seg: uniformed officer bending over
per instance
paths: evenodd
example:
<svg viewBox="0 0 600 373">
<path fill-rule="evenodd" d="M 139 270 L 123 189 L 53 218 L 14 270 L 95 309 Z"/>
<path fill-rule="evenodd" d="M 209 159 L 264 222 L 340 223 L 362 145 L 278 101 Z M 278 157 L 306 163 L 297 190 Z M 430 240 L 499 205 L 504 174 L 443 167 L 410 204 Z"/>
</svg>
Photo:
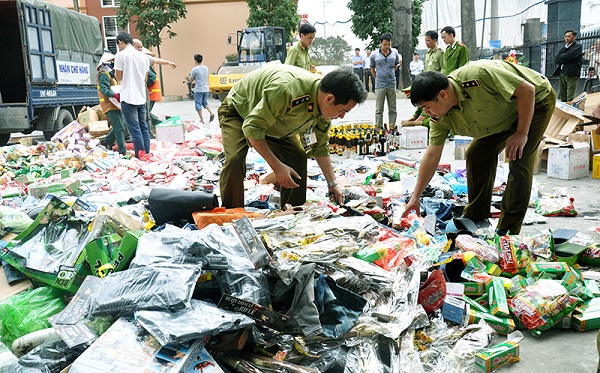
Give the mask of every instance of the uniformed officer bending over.
<svg viewBox="0 0 600 373">
<path fill-rule="evenodd" d="M 554 110 L 556 95 L 548 80 L 542 75 L 526 67 L 503 61 L 475 61 L 468 64 L 447 76 L 434 71 L 423 72 L 415 79 L 411 91 L 411 102 L 423 108 L 431 117 L 429 139 L 430 143 L 423 157 L 414 192 L 405 209 L 404 216 L 414 209 L 419 214 L 420 195 L 434 175 L 441 156 L 445 140 L 449 131 L 474 138 L 466 153 L 468 197 L 469 201 L 464 210 L 464 216 L 476 222 L 486 219 L 490 216 L 491 199 L 499 153 L 504 149 L 510 172 L 501 204 L 501 213 L 497 230 L 499 234 L 519 234 L 529 201 L 537 149 Z"/>
<path fill-rule="evenodd" d="M 342 118 L 358 104 L 363 103 L 367 96 L 364 85 L 352 71 L 338 69 L 324 76 L 313 74 L 298 67 L 286 65 L 275 65 L 254 70 L 236 83 L 218 110 L 225 156 L 225 161 L 220 178 L 221 197 L 223 206 L 231 208 L 244 206 L 244 188 L 243 183 L 246 173 L 246 157 L 249 146 L 253 146 L 271 167 L 281 188 L 281 204 L 302 205 L 306 200 L 307 158 L 304 147 L 310 148 L 327 181 L 330 193 L 338 203 L 343 203 L 343 190 L 337 184 L 330 160 L 328 147 L 330 120 L 337 118 Z"/>
</svg>

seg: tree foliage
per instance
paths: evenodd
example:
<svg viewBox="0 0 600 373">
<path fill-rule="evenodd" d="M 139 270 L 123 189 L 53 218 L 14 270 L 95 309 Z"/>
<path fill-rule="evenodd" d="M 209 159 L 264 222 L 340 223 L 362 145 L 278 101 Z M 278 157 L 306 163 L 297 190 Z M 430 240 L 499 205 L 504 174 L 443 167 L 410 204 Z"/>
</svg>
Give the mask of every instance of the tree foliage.
<svg viewBox="0 0 600 373">
<path fill-rule="evenodd" d="M 349 52 L 352 52 L 352 47 L 340 36 L 333 37 L 332 35 L 326 38 L 316 37 L 313 41 L 310 47 L 311 57 L 312 63 L 316 65 L 341 65 L 350 64 L 350 57 Z"/>
<path fill-rule="evenodd" d="M 250 27 L 268 26 L 285 27 L 287 39 L 290 40 L 292 36 L 297 30 L 299 23 L 297 0 L 247 0 L 249 11 L 249 17 L 246 24 Z"/>
<path fill-rule="evenodd" d="M 174 37 L 178 34 L 172 31 L 170 24 L 185 18 L 187 11 L 183 0 L 121 0 L 120 6 L 117 11 L 117 21 L 120 28 L 126 29 L 128 22 L 134 23 L 137 31 L 142 41 L 146 47 L 154 46 L 159 47 L 162 42 L 161 34 L 166 30 L 166 34 L 169 39 Z"/>
<path fill-rule="evenodd" d="M 392 34 L 392 43 L 398 42 L 404 39 L 405 35 L 394 36 L 393 27 L 393 19 L 391 10 L 393 5 L 393 0 L 349 0 L 348 8 L 353 11 L 351 29 L 356 36 L 362 40 L 371 40 L 367 48 L 374 49 L 379 47 L 379 36 L 386 32 Z M 422 6 L 423 0 L 411 0 L 413 8 L 413 16 L 412 21 L 413 25 L 411 38 L 412 42 L 412 48 L 416 47 L 421 26 Z"/>
</svg>

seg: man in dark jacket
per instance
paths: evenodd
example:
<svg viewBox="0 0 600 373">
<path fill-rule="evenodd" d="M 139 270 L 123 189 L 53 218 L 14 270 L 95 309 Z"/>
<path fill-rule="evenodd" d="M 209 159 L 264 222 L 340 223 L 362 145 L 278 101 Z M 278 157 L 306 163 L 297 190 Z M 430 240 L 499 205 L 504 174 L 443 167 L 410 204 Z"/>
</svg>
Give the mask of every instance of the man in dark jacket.
<svg viewBox="0 0 600 373">
<path fill-rule="evenodd" d="M 553 75 L 559 77 L 560 100 L 564 102 L 573 100 L 581 72 L 582 62 L 582 57 L 583 53 L 581 44 L 576 41 L 577 32 L 573 30 L 567 30 L 564 35 L 565 45 L 559 51 L 555 58 L 555 63 L 558 65 L 556 70 Z"/>
</svg>

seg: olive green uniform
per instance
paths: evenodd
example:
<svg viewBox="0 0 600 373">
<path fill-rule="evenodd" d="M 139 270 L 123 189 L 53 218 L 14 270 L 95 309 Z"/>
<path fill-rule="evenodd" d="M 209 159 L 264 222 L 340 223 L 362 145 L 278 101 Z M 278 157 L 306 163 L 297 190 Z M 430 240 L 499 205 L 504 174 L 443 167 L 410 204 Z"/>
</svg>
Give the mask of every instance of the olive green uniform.
<svg viewBox="0 0 600 373">
<path fill-rule="evenodd" d="M 125 127 L 124 121 L 121 110 L 109 101 L 108 98 L 114 96 L 114 92 L 111 90 L 111 86 L 117 83 L 116 79 L 112 78 L 108 72 L 100 72 L 98 76 L 97 87 L 101 95 L 100 99 L 102 108 L 104 113 L 108 118 L 112 128 L 111 129 L 105 138 L 104 141 L 108 149 L 111 149 L 116 141 L 119 153 L 123 155 L 126 154 Z"/>
<path fill-rule="evenodd" d="M 308 47 L 304 47 L 301 42 L 298 42 L 288 50 L 286 59 L 285 64 L 299 67 L 306 70 L 310 71 L 312 65 L 308 49 Z"/>
<path fill-rule="evenodd" d="M 244 207 L 244 190 L 243 183 L 246 173 L 246 157 L 249 145 L 247 139 L 266 140 L 270 149 L 278 159 L 293 169 L 301 176 L 301 180 L 295 180 L 299 187 L 293 189 L 281 188 L 281 204 L 302 205 L 306 200 L 307 158 L 303 147 L 307 146 L 299 134 L 314 133 L 317 141 L 309 147 L 313 156 L 329 156 L 329 130 L 330 122 L 320 114 L 317 102 L 318 87 L 322 77 L 297 67 L 285 65 L 268 66 L 252 72 L 236 83 L 218 110 L 219 122 L 222 130 L 225 161 L 220 178 L 220 185 L 222 202 L 225 207 Z"/>
<path fill-rule="evenodd" d="M 457 69 L 465 65 L 469 60 L 469 52 L 467 47 L 462 43 L 455 41 L 454 45 L 449 45 L 446 49 L 444 53 L 445 59 L 445 67 L 442 69 L 442 73 L 448 75 Z"/>
<path fill-rule="evenodd" d="M 509 136 L 517 131 L 517 101 L 513 96 L 514 91 L 524 80 L 535 86 L 535 108 L 522 158 L 509 162 L 510 173 L 501 204 L 501 215 L 497 228 L 515 234 L 519 233 L 528 206 L 536 157 L 536 151 L 551 118 L 555 105 L 556 95 L 549 81 L 542 75 L 526 67 L 503 61 L 478 61 L 468 63 L 465 67 L 450 74 L 449 79 L 457 95 L 459 102 L 458 108 L 453 107 L 438 121 L 430 120 L 430 145 L 443 145 L 448 133 L 452 130 L 455 134 L 470 136 L 474 138 L 466 153 L 467 183 L 469 194 L 469 202 L 464 210 L 464 215 L 475 221 L 489 218 L 491 199 L 498 159 L 497 155 L 504 149 Z"/>
<path fill-rule="evenodd" d="M 425 61 L 424 65 L 425 65 L 424 71 L 431 71 L 429 70 L 440 72 L 445 68 L 446 64 L 444 52 L 440 47 L 437 46 L 433 49 L 428 50 L 425 54 Z"/>
</svg>

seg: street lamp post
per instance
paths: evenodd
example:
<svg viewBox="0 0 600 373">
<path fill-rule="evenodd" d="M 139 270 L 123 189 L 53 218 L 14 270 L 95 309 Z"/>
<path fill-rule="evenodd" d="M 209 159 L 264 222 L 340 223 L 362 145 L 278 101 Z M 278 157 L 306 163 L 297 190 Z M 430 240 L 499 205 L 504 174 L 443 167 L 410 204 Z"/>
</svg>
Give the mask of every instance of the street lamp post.
<svg viewBox="0 0 600 373">
<path fill-rule="evenodd" d="M 326 25 L 327 21 L 326 16 L 326 5 L 329 5 L 331 2 L 331 0 L 323 0 L 323 20 L 324 18 L 323 27 L 323 34 L 324 34 L 323 38 L 326 38 Z"/>
</svg>

